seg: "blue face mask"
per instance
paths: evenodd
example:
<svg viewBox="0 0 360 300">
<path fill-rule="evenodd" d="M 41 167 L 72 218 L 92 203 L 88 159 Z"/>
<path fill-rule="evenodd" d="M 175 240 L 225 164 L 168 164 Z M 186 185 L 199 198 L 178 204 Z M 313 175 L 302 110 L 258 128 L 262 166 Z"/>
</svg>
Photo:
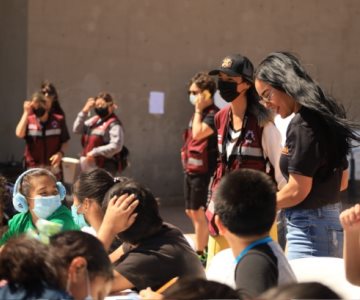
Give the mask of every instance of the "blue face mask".
<svg viewBox="0 0 360 300">
<path fill-rule="evenodd" d="M 34 197 L 34 207 L 33 211 L 37 217 L 41 218 L 42 219 L 46 219 L 51 215 L 61 206 L 61 201 L 60 196 L 58 193 L 57 195 L 47 196 L 38 196 Z"/>
<path fill-rule="evenodd" d="M 77 225 L 81 228 L 80 229 L 87 226 L 90 226 L 86 221 L 83 214 L 82 213 L 78 213 L 78 209 L 79 209 L 81 205 L 79 205 L 77 206 L 73 204 L 71 207 L 71 209 L 72 217 L 76 225 Z"/>
</svg>

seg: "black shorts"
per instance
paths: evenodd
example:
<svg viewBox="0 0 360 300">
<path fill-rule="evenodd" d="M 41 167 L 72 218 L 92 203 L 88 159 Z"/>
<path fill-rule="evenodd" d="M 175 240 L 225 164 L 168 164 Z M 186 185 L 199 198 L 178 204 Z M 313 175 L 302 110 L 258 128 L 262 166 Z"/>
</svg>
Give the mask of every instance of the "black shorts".
<svg viewBox="0 0 360 300">
<path fill-rule="evenodd" d="M 184 179 L 184 185 L 185 207 L 186 209 L 197 210 L 202 207 L 206 208 L 210 178 L 212 178 L 207 174 L 195 175 L 185 174 Z"/>
</svg>

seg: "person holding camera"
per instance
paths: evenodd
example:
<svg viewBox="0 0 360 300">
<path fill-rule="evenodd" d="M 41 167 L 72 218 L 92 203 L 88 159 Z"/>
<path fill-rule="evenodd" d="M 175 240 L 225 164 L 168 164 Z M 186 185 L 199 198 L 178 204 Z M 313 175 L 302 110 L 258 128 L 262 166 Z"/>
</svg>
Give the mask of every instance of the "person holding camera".
<svg viewBox="0 0 360 300">
<path fill-rule="evenodd" d="M 73 125 L 73 133 L 82 134 L 81 142 L 83 149 L 80 159 L 82 170 L 89 170 L 98 167 L 103 168 L 114 175 L 119 171 L 120 153 L 124 146 L 124 133 L 121 122 L 114 112 L 116 106 L 111 95 L 105 92 L 101 92 L 94 98 L 89 98 L 83 108 L 79 113 Z M 91 110 L 94 110 L 96 115 L 88 119 L 87 118 Z"/>
</svg>

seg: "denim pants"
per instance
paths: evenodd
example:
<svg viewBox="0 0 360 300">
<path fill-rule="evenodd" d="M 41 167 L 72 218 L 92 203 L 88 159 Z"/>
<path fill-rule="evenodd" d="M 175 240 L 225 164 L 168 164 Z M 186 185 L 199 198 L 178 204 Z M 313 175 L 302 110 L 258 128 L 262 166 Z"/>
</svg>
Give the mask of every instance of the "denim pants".
<svg viewBox="0 0 360 300">
<path fill-rule="evenodd" d="M 317 256 L 338 257 L 342 257 L 343 245 L 343 231 L 339 219 L 339 215 L 341 211 L 341 203 L 327 205 L 317 209 L 303 209 L 289 208 L 285 210 L 285 214 L 287 223 L 287 232 L 286 236 L 287 240 L 287 256 L 288 260 L 306 257 Z"/>
</svg>

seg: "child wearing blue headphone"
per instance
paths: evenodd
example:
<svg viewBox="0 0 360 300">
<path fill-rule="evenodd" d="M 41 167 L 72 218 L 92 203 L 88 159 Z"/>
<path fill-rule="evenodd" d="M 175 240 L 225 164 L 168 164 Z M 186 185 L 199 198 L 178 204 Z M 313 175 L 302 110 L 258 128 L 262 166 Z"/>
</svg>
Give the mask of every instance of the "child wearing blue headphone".
<svg viewBox="0 0 360 300">
<path fill-rule="evenodd" d="M 2 236 L 0 240 L 0 245 L 5 244 L 9 238 L 31 231 L 36 231 L 35 223 L 40 219 L 44 219 L 62 225 L 62 231 L 69 230 L 75 230 L 79 229 L 73 220 L 70 210 L 60 202 L 65 198 L 66 192 L 65 188 L 61 182 L 57 182 L 56 177 L 48 170 L 41 168 L 34 168 L 26 171 L 19 176 L 15 183 L 13 193 L 13 204 L 15 208 L 19 213 L 13 216 L 10 220 L 8 225 L 8 229 Z"/>
</svg>

